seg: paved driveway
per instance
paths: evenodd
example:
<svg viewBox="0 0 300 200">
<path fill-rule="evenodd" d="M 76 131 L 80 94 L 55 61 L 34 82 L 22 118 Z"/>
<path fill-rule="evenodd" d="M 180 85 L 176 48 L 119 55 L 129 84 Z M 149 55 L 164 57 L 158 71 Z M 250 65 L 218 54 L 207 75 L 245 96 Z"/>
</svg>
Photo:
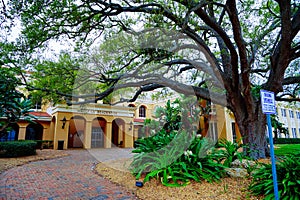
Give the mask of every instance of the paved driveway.
<svg viewBox="0 0 300 200">
<path fill-rule="evenodd" d="M 91 155 L 89 151 L 83 150 L 71 150 L 66 152 L 71 156 L 50 160 L 40 161 L 34 162 L 8 170 L 0 175 L 0 199 L 49 199 L 47 200 L 56 199 L 114 199 L 137 199 L 134 195 L 120 187 L 97 175 L 92 170 L 93 165 L 101 160 L 101 151 L 96 152 L 98 159 L 96 159 Z M 105 150 L 111 157 L 118 154 L 113 154 L 114 148 L 110 151 Z M 107 156 L 107 154 L 103 154 L 103 158 Z M 115 149 L 115 151 L 120 151 L 120 149 Z"/>
</svg>

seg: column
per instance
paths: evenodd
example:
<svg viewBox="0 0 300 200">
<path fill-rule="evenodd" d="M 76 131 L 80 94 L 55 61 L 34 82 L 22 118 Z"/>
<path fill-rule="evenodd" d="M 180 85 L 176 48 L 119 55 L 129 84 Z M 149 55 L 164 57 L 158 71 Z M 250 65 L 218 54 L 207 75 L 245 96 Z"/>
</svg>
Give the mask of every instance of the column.
<svg viewBox="0 0 300 200">
<path fill-rule="evenodd" d="M 63 149 L 67 149 L 68 145 L 68 134 L 69 126 L 69 122 L 67 121 L 63 129 L 62 127 L 62 123 L 59 122 L 59 120 L 57 120 L 55 125 L 54 140 L 54 149 L 57 150 L 58 148 L 58 143 L 61 141 L 65 142 L 63 144 Z"/>
<path fill-rule="evenodd" d="M 26 127 L 28 126 L 24 125 L 22 126 L 20 125 L 19 127 L 18 140 L 25 140 L 26 136 Z"/>
<path fill-rule="evenodd" d="M 106 131 L 104 144 L 104 148 L 111 148 L 111 143 L 112 145 L 111 141 L 112 137 L 112 122 L 107 122 L 106 125 Z"/>
<path fill-rule="evenodd" d="M 42 140 L 49 140 L 52 138 L 49 138 L 49 130 L 50 132 L 49 128 L 43 126 L 43 135 Z"/>
<path fill-rule="evenodd" d="M 84 138 L 83 144 L 85 149 L 90 149 L 91 147 L 91 139 L 92 125 L 92 121 L 86 121 L 85 127 Z"/>
<path fill-rule="evenodd" d="M 58 127 L 58 123 L 56 118 L 55 125 L 53 131 L 54 132 L 53 135 L 53 149 L 56 150 L 58 149 L 58 141 L 57 137 L 58 131 L 57 132 Z"/>
<path fill-rule="evenodd" d="M 61 140 L 64 140 L 64 145 L 63 149 L 67 149 L 68 147 L 68 141 L 69 137 L 68 139 L 69 127 L 69 121 L 67 121 L 64 128 L 64 131 L 62 131 L 62 135 L 63 133 L 62 137 L 63 139 Z"/>
<path fill-rule="evenodd" d="M 130 124 L 127 124 L 126 122 L 125 126 L 124 135 L 125 133 L 124 137 L 125 137 L 124 145 L 125 149 L 127 147 L 133 147 L 133 129 L 132 127 L 129 131 Z"/>
</svg>

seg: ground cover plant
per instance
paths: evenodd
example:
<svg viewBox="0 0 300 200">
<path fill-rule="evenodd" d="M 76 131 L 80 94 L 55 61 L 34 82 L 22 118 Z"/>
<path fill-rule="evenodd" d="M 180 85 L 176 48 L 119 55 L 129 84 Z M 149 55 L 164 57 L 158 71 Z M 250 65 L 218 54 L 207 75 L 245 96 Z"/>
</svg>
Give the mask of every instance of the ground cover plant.
<svg viewBox="0 0 300 200">
<path fill-rule="evenodd" d="M 223 141 L 218 144 L 226 149 L 214 151 L 215 145 L 214 141 L 196 134 L 198 130 L 194 130 L 189 127 L 184 127 L 184 123 L 181 123 L 181 119 L 186 118 L 184 110 L 180 101 L 178 99 L 172 104 L 168 102 L 165 109 L 159 109 L 160 115 L 164 121 L 164 123 L 161 129 L 154 129 L 154 134 L 148 129 L 151 135 L 148 137 L 138 139 L 135 144 L 136 148 L 132 151 L 136 154 L 133 161 L 130 166 L 131 172 L 135 175 L 137 179 L 143 178 L 144 183 L 148 181 L 152 178 L 156 178 L 161 181 L 162 184 L 168 186 L 182 186 L 188 184 L 192 180 L 198 182 L 200 182 L 204 180 L 208 182 L 218 181 L 225 176 L 224 168 L 231 165 L 227 164 L 237 158 L 242 158 L 242 154 L 237 150 L 242 146 L 241 145 Z M 151 121 L 146 121 L 148 127 L 154 127 L 155 120 L 151 126 Z"/>
<path fill-rule="evenodd" d="M 187 150 L 184 145 L 175 145 L 171 144 L 168 148 L 163 148 L 157 151 L 150 152 L 141 152 L 134 156 L 134 160 L 131 164 L 131 171 L 136 175 L 137 180 L 144 174 L 144 182 L 149 181 L 152 177 L 161 180 L 162 184 L 168 186 L 182 186 L 188 184 L 192 180 L 199 182 L 203 180 L 210 182 L 217 181 L 224 176 L 224 166 L 214 160 L 214 156 L 206 153 L 212 147 L 210 143 L 207 139 L 198 137 L 191 138 L 187 132 L 183 131 L 176 134 L 173 141 L 182 141 L 182 144 L 192 143 Z"/>
<path fill-rule="evenodd" d="M 275 154 L 277 157 L 276 169 L 277 173 L 278 187 L 281 200 L 282 199 L 300 199 L 300 193 L 299 187 L 300 189 L 300 179 L 299 175 L 300 171 L 300 144 L 275 144 Z M 265 195 L 265 199 L 272 199 L 274 198 L 272 174 L 271 164 L 267 163 L 268 164 L 263 164 L 262 163 L 263 167 L 257 170 L 253 175 L 253 180 L 249 187 L 253 194 L 260 195 Z"/>
<path fill-rule="evenodd" d="M 300 199 L 300 154 L 294 155 L 290 154 L 281 158 L 276 164 L 277 178 L 278 188 L 280 199 L 292 200 L 296 200 Z M 261 164 L 264 165 L 253 173 L 253 180 L 249 187 L 250 190 L 256 195 L 265 195 L 265 199 L 274 199 L 273 181 L 272 176 L 272 168 L 271 164 Z"/>
</svg>

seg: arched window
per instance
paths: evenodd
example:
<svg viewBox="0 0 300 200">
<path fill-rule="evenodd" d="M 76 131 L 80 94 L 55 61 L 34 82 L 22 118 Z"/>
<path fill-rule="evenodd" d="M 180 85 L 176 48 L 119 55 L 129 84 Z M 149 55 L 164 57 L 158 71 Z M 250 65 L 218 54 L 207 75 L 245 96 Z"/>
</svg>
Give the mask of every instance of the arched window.
<svg viewBox="0 0 300 200">
<path fill-rule="evenodd" d="M 146 107 L 143 105 L 139 107 L 139 117 L 141 117 L 145 118 L 146 116 Z"/>
</svg>

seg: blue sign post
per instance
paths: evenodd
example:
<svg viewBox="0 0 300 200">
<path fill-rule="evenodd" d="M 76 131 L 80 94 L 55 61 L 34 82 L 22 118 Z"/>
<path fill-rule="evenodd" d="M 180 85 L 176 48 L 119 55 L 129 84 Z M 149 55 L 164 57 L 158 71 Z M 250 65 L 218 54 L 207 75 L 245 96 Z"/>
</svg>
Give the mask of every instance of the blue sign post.
<svg viewBox="0 0 300 200">
<path fill-rule="evenodd" d="M 264 90 L 260 90 L 261 98 L 262 110 L 265 115 L 266 113 L 268 129 L 269 136 L 270 150 L 272 165 L 272 170 L 273 180 L 274 190 L 275 200 L 279 200 L 278 189 L 277 181 L 276 166 L 275 156 L 274 152 L 273 137 L 272 132 L 271 119 L 270 114 L 276 114 L 276 110 L 274 93 L 269 91 Z"/>
</svg>

